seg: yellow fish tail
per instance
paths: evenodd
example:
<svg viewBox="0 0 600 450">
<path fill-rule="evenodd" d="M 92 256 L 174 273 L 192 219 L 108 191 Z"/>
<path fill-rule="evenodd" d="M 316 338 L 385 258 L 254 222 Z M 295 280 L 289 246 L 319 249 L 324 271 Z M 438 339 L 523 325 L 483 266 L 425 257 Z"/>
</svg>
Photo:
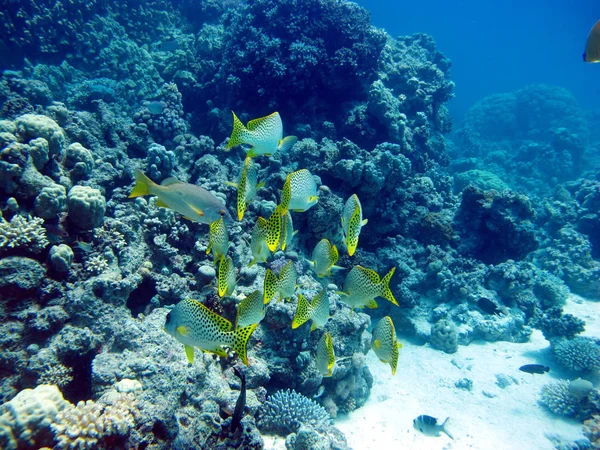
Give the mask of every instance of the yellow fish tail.
<svg viewBox="0 0 600 450">
<path fill-rule="evenodd" d="M 150 195 L 152 187 L 156 185 L 156 184 L 140 170 L 136 170 L 135 176 L 136 178 L 136 182 L 134 187 L 128 198 L 134 198 L 136 197 Z"/>
<path fill-rule="evenodd" d="M 278 279 L 276 275 L 268 268 L 264 280 L 264 292 L 263 296 L 264 304 L 269 303 L 272 298 L 273 298 L 277 291 L 278 285 Z"/>
<path fill-rule="evenodd" d="M 267 223 L 267 230 L 266 243 L 270 251 L 273 252 L 276 250 L 279 245 L 281 236 L 282 220 L 279 205 L 272 214 L 269 219 Z"/>
<path fill-rule="evenodd" d="M 281 192 L 280 211 L 282 216 L 286 214 L 288 210 L 289 205 L 291 198 L 291 181 L 289 175 L 288 175 L 285 182 Z"/>
<path fill-rule="evenodd" d="M 227 145 L 225 150 L 229 150 L 233 147 L 244 143 L 244 135 L 247 131 L 246 127 L 243 124 L 238 118 L 232 110 L 233 118 L 233 129 Z"/>
<path fill-rule="evenodd" d="M 392 375 L 395 375 L 399 356 L 399 349 L 402 345 L 398 343 L 398 344 L 394 345 L 392 349 L 392 353 L 390 362 L 389 363 L 391 367 L 392 371 Z"/>
<path fill-rule="evenodd" d="M 311 318 L 311 307 L 307 299 L 300 293 L 298 296 L 298 303 L 295 315 L 293 319 L 292 325 L 292 329 L 296 329 L 302 325 Z"/>
<path fill-rule="evenodd" d="M 234 332 L 234 336 L 233 349 L 245 365 L 249 365 L 247 357 L 247 344 L 250 337 L 256 328 L 258 324 L 253 324 L 246 327 L 236 329 Z"/>
<path fill-rule="evenodd" d="M 389 287 L 389 283 L 396 269 L 394 266 L 387 275 L 382 279 L 380 283 L 382 291 L 380 295 L 395 305 L 399 306 L 392 292 Z"/>
<path fill-rule="evenodd" d="M 360 232 L 360 227 L 362 226 L 361 219 L 361 210 L 358 205 L 355 210 L 350 219 L 348 226 L 348 232 L 346 236 L 346 244 L 348 251 L 349 256 L 353 256 L 355 252 L 358 245 L 358 241 Z"/>
<path fill-rule="evenodd" d="M 239 194 L 238 195 L 237 205 L 238 221 L 242 221 L 243 218 L 245 213 L 246 207 L 246 200 L 243 195 Z"/>
</svg>

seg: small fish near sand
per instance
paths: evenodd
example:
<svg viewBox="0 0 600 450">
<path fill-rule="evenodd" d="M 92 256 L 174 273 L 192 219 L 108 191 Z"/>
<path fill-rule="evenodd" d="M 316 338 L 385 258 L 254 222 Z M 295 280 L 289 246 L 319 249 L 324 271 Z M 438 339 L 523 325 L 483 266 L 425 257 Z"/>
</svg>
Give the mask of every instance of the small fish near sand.
<svg viewBox="0 0 600 450">
<path fill-rule="evenodd" d="M 539 364 L 527 364 L 520 367 L 519 368 L 520 371 L 532 374 L 542 374 L 546 373 L 550 371 L 550 367 Z"/>
<path fill-rule="evenodd" d="M 233 223 L 233 220 L 225 205 L 215 196 L 207 190 L 199 186 L 182 182 L 173 177 L 165 179 L 160 185 L 155 183 L 140 170 L 136 170 L 135 176 L 136 180 L 135 185 L 128 198 L 133 198 L 141 196 L 153 195 L 157 197 L 156 206 L 169 208 L 192 221 L 201 223 L 210 224 L 222 218 L 224 219 L 225 223 Z"/>
<path fill-rule="evenodd" d="M 389 316 L 386 316 L 380 320 L 373 330 L 371 347 L 379 359 L 383 362 L 390 365 L 392 371 L 392 375 L 395 375 L 396 371 L 399 354 L 399 349 L 402 348 L 402 344 L 398 342 L 393 321 Z"/>
<path fill-rule="evenodd" d="M 415 429 L 416 429 L 425 435 L 435 437 L 439 436 L 442 432 L 452 439 L 454 439 L 452 435 L 446 428 L 449 418 L 450 417 L 446 418 L 442 424 L 438 424 L 438 420 L 434 417 L 427 415 L 421 415 L 413 420 L 413 425 Z"/>
</svg>

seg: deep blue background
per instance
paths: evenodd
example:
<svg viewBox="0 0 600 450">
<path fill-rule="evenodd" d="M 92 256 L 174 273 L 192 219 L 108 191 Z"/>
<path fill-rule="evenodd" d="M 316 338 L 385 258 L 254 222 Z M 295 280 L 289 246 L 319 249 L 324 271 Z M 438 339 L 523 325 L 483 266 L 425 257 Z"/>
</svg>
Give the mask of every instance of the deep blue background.
<svg viewBox="0 0 600 450">
<path fill-rule="evenodd" d="M 433 36 L 439 50 L 453 61 L 451 76 L 456 85 L 456 98 L 449 103 L 452 114 L 459 122 L 467 108 L 480 98 L 491 94 L 512 91 L 532 83 L 544 83 L 564 87 L 571 91 L 586 109 L 600 109 L 600 64 L 586 64 L 582 62 L 582 55 L 589 30 L 600 17 L 600 0 L 461 0 L 419 0 L 410 2 L 399 0 L 357 0 L 358 4 L 365 7 L 371 12 L 373 25 L 384 28 L 393 36 L 424 32 Z"/>
</svg>

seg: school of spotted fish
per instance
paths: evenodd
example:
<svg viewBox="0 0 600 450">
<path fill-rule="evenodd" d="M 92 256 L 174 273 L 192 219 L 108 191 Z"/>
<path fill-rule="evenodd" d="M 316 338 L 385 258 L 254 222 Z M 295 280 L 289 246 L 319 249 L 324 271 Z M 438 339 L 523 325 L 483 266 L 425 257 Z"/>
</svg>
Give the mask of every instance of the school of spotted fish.
<svg viewBox="0 0 600 450">
<path fill-rule="evenodd" d="M 262 292 L 257 290 L 241 300 L 238 306 L 235 327 L 228 320 L 212 311 L 199 301 L 188 299 L 179 302 L 167 315 L 165 331 L 183 344 L 188 360 L 193 364 L 195 347 L 224 357 L 228 355 L 227 349 L 231 349 L 248 365 L 247 342 L 260 321 L 265 317 L 268 304 L 276 297 L 279 301 L 291 299 L 296 293 L 298 273 L 294 262 L 289 260 L 277 274 L 267 268 Z M 233 220 L 222 201 L 202 187 L 168 178 L 159 185 L 137 170 L 135 185 L 129 198 L 154 194 L 156 206 L 169 208 L 190 220 L 210 225 L 206 254 L 212 253 L 217 270 L 217 293 L 219 297 L 231 296 L 236 289 L 237 271 L 232 258 L 228 256 L 229 238 L 227 227 Z M 258 217 L 252 230 L 250 245 L 252 259 L 248 266 L 266 262 L 277 249 L 285 250 L 290 245 L 295 233 L 291 212 L 305 212 L 319 202 L 317 183 L 308 169 L 301 169 L 287 175 L 280 196 L 280 202 L 268 218 Z M 298 141 L 296 136 L 283 137 L 283 127 L 280 115 L 276 112 L 267 116 L 249 121 L 245 127 L 233 112 L 233 128 L 226 150 L 242 144 L 250 145 L 237 182 L 227 183 L 237 189 L 237 217 L 241 222 L 257 191 L 265 184 L 258 181 L 258 167 L 254 157 L 288 151 Z M 376 298 L 381 297 L 399 306 L 389 286 L 395 267 L 382 278 L 373 270 L 356 265 L 349 270 L 341 290 L 337 292 L 349 308 L 377 308 Z M 311 320 L 310 331 L 325 328 L 330 316 L 330 304 L 327 291 L 323 289 L 309 300 L 301 292 L 297 296 L 297 307 L 291 325 L 294 330 Z M 350 257 L 357 251 L 361 230 L 368 222 L 363 216 L 362 206 L 357 194 L 352 194 L 345 203 L 340 219 L 344 244 Z M 393 375 L 396 371 L 399 345 L 391 318 L 387 315 L 374 327 L 371 346 L 378 358 L 391 366 Z M 322 239 L 316 245 L 307 263 L 319 278 L 328 277 L 335 271 L 346 269 L 336 265 L 340 252 L 328 239 Z M 332 376 L 336 364 L 333 337 L 324 330 L 315 348 L 315 362 L 318 372 L 324 377 Z"/>
</svg>

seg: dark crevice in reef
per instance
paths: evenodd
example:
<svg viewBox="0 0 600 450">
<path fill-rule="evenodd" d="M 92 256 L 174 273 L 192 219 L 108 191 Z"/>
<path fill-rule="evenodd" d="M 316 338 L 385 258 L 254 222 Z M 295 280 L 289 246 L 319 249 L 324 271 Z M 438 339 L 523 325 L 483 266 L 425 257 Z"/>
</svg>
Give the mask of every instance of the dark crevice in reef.
<svg viewBox="0 0 600 450">
<path fill-rule="evenodd" d="M 73 380 L 67 385 L 62 390 L 64 398 L 74 404 L 80 401 L 85 401 L 92 398 L 93 393 L 92 388 L 92 362 L 97 353 L 89 352 L 83 355 L 65 357 L 64 365 L 72 368 Z"/>
<path fill-rule="evenodd" d="M 133 317 L 138 317 L 140 313 L 144 312 L 150 303 L 151 299 L 157 294 L 155 281 L 149 278 L 143 280 L 141 284 L 131 293 L 127 301 L 126 305 L 130 310 Z"/>
</svg>

